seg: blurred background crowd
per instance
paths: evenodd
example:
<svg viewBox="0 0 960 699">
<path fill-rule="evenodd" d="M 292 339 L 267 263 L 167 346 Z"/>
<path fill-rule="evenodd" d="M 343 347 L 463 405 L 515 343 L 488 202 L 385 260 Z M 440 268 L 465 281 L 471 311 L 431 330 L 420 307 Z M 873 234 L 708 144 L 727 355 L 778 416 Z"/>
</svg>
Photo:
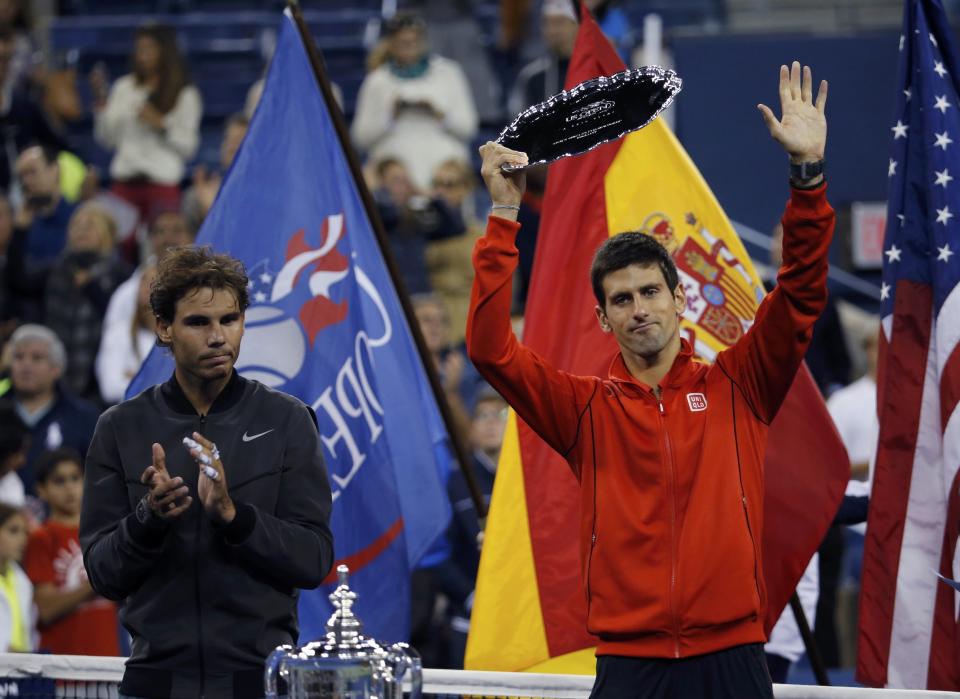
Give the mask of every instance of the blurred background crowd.
<svg viewBox="0 0 960 699">
<path fill-rule="evenodd" d="M 100 411 L 118 402 L 155 340 L 148 296 L 157 261 L 170 247 L 192 244 L 255 113 L 283 5 L 272 0 L 0 0 L 0 444 L 0 650 L 42 649 L 58 653 L 116 654 L 123 648 L 112 604 L 95 598 L 83 574 L 76 534 L 82 488 L 82 459 Z M 303 12 L 326 61 L 355 146 L 451 407 L 472 450 L 482 491 L 490 498 L 507 406 L 483 384 L 465 356 L 462 345 L 472 272 L 469 254 L 484 225 L 487 204 L 478 188 L 476 147 L 497 134 L 517 113 L 562 89 L 578 26 L 570 0 L 303 0 Z M 765 88 L 789 41 L 802 46 L 808 61 L 832 81 L 856 83 L 864 64 L 892 76 L 902 0 L 584 0 L 627 64 L 676 66 L 692 96 L 665 113 L 739 229 L 756 262 L 772 281 L 780 253 L 775 221 L 785 195 L 785 175 L 774 183 L 776 195 L 727 189 L 759 154 L 735 151 L 739 131 L 717 113 L 727 110 L 725 93 L 751 84 L 752 58 L 767 52 L 780 57 L 760 66 Z M 879 260 L 875 206 L 885 198 L 888 108 L 863 127 L 863 140 L 831 146 L 831 199 L 841 213 L 830 308 L 815 330 L 809 363 L 850 452 L 853 490 L 867 493 L 876 419 L 861 407 L 874 396 Z M 480 525 L 462 478 L 456 473 L 448 484 L 455 515 L 448 534 L 416 573 L 413 640 L 430 667 L 461 667 L 477 565 Z M 862 531 L 837 526 L 821 549 L 816 635 L 829 667 L 852 667 Z M 521 214 L 520 263 L 515 302 L 516 326 L 521 329 L 547 172 L 531 171 Z M 837 99 L 833 136 L 877 105 L 892 106 L 893 86 L 879 83 Z M 31 624 L 30 601 L 39 609 L 38 626 Z"/>
</svg>

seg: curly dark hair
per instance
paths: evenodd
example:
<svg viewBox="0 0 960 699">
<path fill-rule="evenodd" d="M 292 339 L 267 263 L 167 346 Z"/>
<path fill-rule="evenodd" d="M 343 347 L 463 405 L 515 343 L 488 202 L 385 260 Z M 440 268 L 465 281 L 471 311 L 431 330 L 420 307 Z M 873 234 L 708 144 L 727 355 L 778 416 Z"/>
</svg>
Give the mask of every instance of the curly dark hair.
<svg viewBox="0 0 960 699">
<path fill-rule="evenodd" d="M 591 267 L 591 283 L 599 306 L 605 309 L 605 296 L 602 284 L 607 275 L 634 264 L 645 266 L 657 264 L 671 293 L 675 290 L 679 282 L 679 277 L 676 266 L 669 252 L 654 238 L 642 232 L 624 232 L 608 238 L 596 251 Z"/>
<path fill-rule="evenodd" d="M 248 277 L 242 262 L 226 254 L 216 254 L 208 247 L 181 247 L 172 249 L 157 267 L 157 276 L 151 286 L 150 305 L 155 317 L 167 323 L 173 323 L 178 302 L 194 290 L 204 288 L 216 290 L 228 289 L 235 295 L 241 313 L 249 306 Z"/>
</svg>

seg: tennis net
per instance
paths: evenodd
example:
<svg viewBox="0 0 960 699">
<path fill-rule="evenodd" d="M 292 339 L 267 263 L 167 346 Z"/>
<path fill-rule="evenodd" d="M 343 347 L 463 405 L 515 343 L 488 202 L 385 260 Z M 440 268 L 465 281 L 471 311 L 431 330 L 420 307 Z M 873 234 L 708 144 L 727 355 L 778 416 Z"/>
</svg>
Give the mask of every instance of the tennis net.
<svg viewBox="0 0 960 699">
<path fill-rule="evenodd" d="M 22 699 L 117 699 L 119 683 L 123 673 L 124 658 L 34 654 L 0 654 L 0 698 L 15 697 Z M 424 669 L 424 695 L 430 699 L 588 699 L 594 678 L 587 676 Z M 774 685 L 775 699 L 947 699 L 958 695 L 947 692 L 791 685 Z"/>
</svg>

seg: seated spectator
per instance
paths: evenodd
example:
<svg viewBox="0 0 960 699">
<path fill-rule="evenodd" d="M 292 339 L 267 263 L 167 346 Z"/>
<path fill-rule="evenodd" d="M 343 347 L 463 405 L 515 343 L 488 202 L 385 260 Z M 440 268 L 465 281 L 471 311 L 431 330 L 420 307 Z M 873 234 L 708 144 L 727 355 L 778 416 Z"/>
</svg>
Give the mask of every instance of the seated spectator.
<svg viewBox="0 0 960 699">
<path fill-rule="evenodd" d="M 452 343 L 460 343 L 464 339 L 469 302 L 473 279 L 472 250 L 475 242 L 483 233 L 483 224 L 477 216 L 474 194 L 474 180 L 471 168 L 465 161 L 449 160 L 437 166 L 432 179 L 433 196 L 443 201 L 451 211 L 459 213 L 464 223 L 464 230 L 462 234 L 431 241 L 427 245 L 425 253 L 430 284 L 434 292 L 443 300 L 450 323 L 450 338 Z"/>
<path fill-rule="evenodd" d="M 99 400 L 99 395 L 94 370 L 94 363 L 100 343 L 102 323 L 110 297 L 121 283 L 130 275 L 130 268 L 117 258 L 114 250 L 116 231 L 114 221 L 107 212 L 94 203 L 87 203 L 76 210 L 69 224 L 67 247 L 59 262 L 52 269 L 46 285 L 45 317 L 47 326 L 54 330 L 64 345 L 70 362 L 62 377 L 67 388 L 75 394 L 90 400 Z"/>
<path fill-rule="evenodd" d="M 150 253 L 147 261 L 119 286 L 109 301 L 103 325 L 100 351 L 95 365 L 102 398 L 108 404 L 118 403 L 122 399 L 129 380 L 127 373 L 135 360 L 137 370 L 142 359 L 136 360 L 130 358 L 135 346 L 141 347 L 141 340 L 131 344 L 131 330 L 138 322 L 138 298 L 142 290 L 141 279 L 145 270 L 154 267 L 169 249 L 193 243 L 195 232 L 189 228 L 183 215 L 176 211 L 167 211 L 159 214 L 153 219 L 148 230 L 148 245 Z M 127 357 L 122 362 L 119 357 Z M 152 319 L 149 324 L 152 329 Z"/>
<path fill-rule="evenodd" d="M 564 84 L 579 26 L 579 21 L 574 9 L 576 5 L 568 0 L 543 0 L 542 9 L 541 30 L 547 50 L 546 54 L 523 67 L 517 76 L 514 86 L 509 96 L 507 105 L 510 118 L 514 117 L 525 109 L 541 102 L 563 90 Z"/>
<path fill-rule="evenodd" d="M 230 166 L 246 134 L 249 124 L 248 118 L 243 113 L 235 113 L 226 122 L 220 147 L 220 155 L 219 170 L 210 171 L 203 165 L 198 166 L 193 173 L 192 186 L 185 192 L 181 207 L 181 211 L 189 227 L 198 232 L 217 195 L 223 178 Z"/>
<path fill-rule="evenodd" d="M 378 162 L 376 169 L 378 185 L 373 193 L 391 248 L 408 291 L 413 294 L 429 293 L 431 288 L 426 266 L 426 247 L 428 242 L 459 235 L 463 232 L 463 221 L 439 199 L 425 196 L 419 193 L 411 179 L 405 166 L 398 159 L 388 158 Z"/>
<path fill-rule="evenodd" d="M 156 266 L 149 266 L 138 277 L 138 286 L 135 312 L 125 332 L 120 332 L 124 329 L 118 324 L 110 334 L 103 334 L 96 361 L 96 370 L 102 398 L 106 403 L 115 404 L 124 399 L 126 389 L 155 344 L 156 340 L 156 320 L 149 302 L 150 287 L 156 277 Z"/>
<path fill-rule="evenodd" d="M 9 250 L 13 235 L 13 210 L 8 197 L 0 192 L 0 325 L 4 324 L 10 317 L 11 312 L 10 305 L 11 301 L 10 296 L 7 266 Z M 0 330 L 0 348 L 4 345 L 8 333 Z"/>
<path fill-rule="evenodd" d="M 407 167 L 418 189 L 427 190 L 435 167 L 449 158 L 469 159 L 467 147 L 477 130 L 477 115 L 466 79 L 459 65 L 445 58 L 427 53 L 426 25 L 419 16 L 399 12 L 385 24 L 387 60 L 367 75 L 360 88 L 351 134 L 357 145 L 375 160 L 391 157 L 398 159 Z"/>
<path fill-rule="evenodd" d="M 487 47 L 485 33 L 478 20 L 476 10 L 477 3 L 469 0 L 401 0 L 400 9 L 416 12 L 428 20 L 428 43 L 433 52 L 454 61 L 463 69 L 481 120 L 485 123 L 498 123 L 502 117 L 502 98 L 500 85 L 493 72 Z"/>
<path fill-rule="evenodd" d="M 466 439 L 470 428 L 470 413 L 479 392 L 486 384 L 467 357 L 462 344 L 455 345 L 451 343 L 450 323 L 443 303 L 436 294 L 422 294 L 411 297 L 412 306 L 420 329 L 443 388 L 449 405 L 462 436 Z"/>
<path fill-rule="evenodd" d="M 26 463 L 26 454 L 29 442 L 29 431 L 12 406 L 7 404 L 0 404 L 0 503 L 19 508 L 23 507 L 25 503 L 25 492 L 23 484 L 16 472 Z"/>
<path fill-rule="evenodd" d="M 0 652 L 32 652 L 36 646 L 35 615 L 33 601 L 33 586 L 19 564 L 23 557 L 28 535 L 27 518 L 20 509 L 6 504 L 0 504 Z"/>
<path fill-rule="evenodd" d="M 36 484 L 38 493 L 49 509 L 48 519 L 30 535 L 23 566 L 34 587 L 34 597 L 38 614 L 39 650 L 56 654 L 110 656 L 120 655 L 116 604 L 96 595 L 87 578 L 79 542 L 79 524 L 83 491 L 83 465 L 78 453 L 68 448 L 43 453 L 37 461 Z"/>
<path fill-rule="evenodd" d="M 11 339 L 11 389 L 8 395 L 17 413 L 30 430 L 31 438 L 25 465 L 18 471 L 28 495 L 34 493 L 33 465 L 41 451 L 70 447 L 85 455 L 98 418 L 98 411 L 93 405 L 74 396 L 58 384 L 67 363 L 64 346 L 55 333 L 45 326 L 29 324 L 18 327 Z"/>
<path fill-rule="evenodd" d="M 438 572 L 441 588 L 448 598 L 447 619 L 450 642 L 449 667 L 462 670 L 479 562 L 482 536 L 479 515 L 463 473 L 458 468 L 451 473 L 447 487 L 453 510 L 453 516 L 446 535 L 451 544 L 451 556 Z M 481 495 L 488 507 L 491 498 L 500 451 L 507 420 L 508 407 L 505 401 L 492 389 L 488 389 L 478 397 L 473 413 L 470 430 L 470 445 L 473 457 L 472 472 Z"/>
<path fill-rule="evenodd" d="M 55 152 L 66 149 L 67 145 L 63 135 L 53 127 L 40 105 L 16 76 L 17 48 L 18 37 L 9 29 L 0 27 L 0 101 L 0 138 L 2 142 L 0 149 L 0 190 L 8 191 L 13 183 L 14 161 L 12 154 L 18 153 L 31 144 L 39 143 L 50 148 Z"/>
<path fill-rule="evenodd" d="M 4 89 L 23 87 L 30 77 L 31 66 L 36 48 L 31 32 L 33 31 L 33 20 L 27 0 L 0 0 L 0 31 L 10 33 L 13 48 L 8 73 L 2 85 Z"/>
<path fill-rule="evenodd" d="M 166 210 L 179 209 L 181 195 L 179 185 L 184 176 L 186 163 L 194 156 L 198 146 L 202 104 L 200 93 L 191 83 L 172 28 L 164 25 L 147 25 L 137 29 L 132 60 L 133 72 L 118 79 L 107 93 L 106 76 L 98 72 L 91 75 L 91 85 L 93 89 L 95 137 L 102 146 L 115 152 L 109 169 L 113 180 L 112 191 L 137 206 L 142 221 L 150 220 L 159 206 Z"/>
<path fill-rule="evenodd" d="M 65 248 L 69 221 L 76 207 L 62 196 L 59 184 L 60 169 L 57 160 L 57 152 L 50 147 L 34 145 L 26 148 L 17 159 L 16 170 L 24 201 L 14 217 L 14 233 L 10 244 L 8 270 L 13 316 L 24 322 L 37 322 L 42 321 L 44 292 L 47 276 Z"/>
</svg>

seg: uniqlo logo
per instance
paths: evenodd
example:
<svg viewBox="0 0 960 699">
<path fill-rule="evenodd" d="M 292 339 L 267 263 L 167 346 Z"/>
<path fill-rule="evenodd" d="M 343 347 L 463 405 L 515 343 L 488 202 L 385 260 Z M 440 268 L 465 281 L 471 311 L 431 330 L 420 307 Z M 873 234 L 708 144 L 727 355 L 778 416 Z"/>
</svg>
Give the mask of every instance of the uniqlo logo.
<svg viewBox="0 0 960 699">
<path fill-rule="evenodd" d="M 706 410 L 707 406 L 707 402 L 704 394 L 700 393 L 690 393 L 686 395 L 690 411 L 697 412 Z"/>
</svg>

